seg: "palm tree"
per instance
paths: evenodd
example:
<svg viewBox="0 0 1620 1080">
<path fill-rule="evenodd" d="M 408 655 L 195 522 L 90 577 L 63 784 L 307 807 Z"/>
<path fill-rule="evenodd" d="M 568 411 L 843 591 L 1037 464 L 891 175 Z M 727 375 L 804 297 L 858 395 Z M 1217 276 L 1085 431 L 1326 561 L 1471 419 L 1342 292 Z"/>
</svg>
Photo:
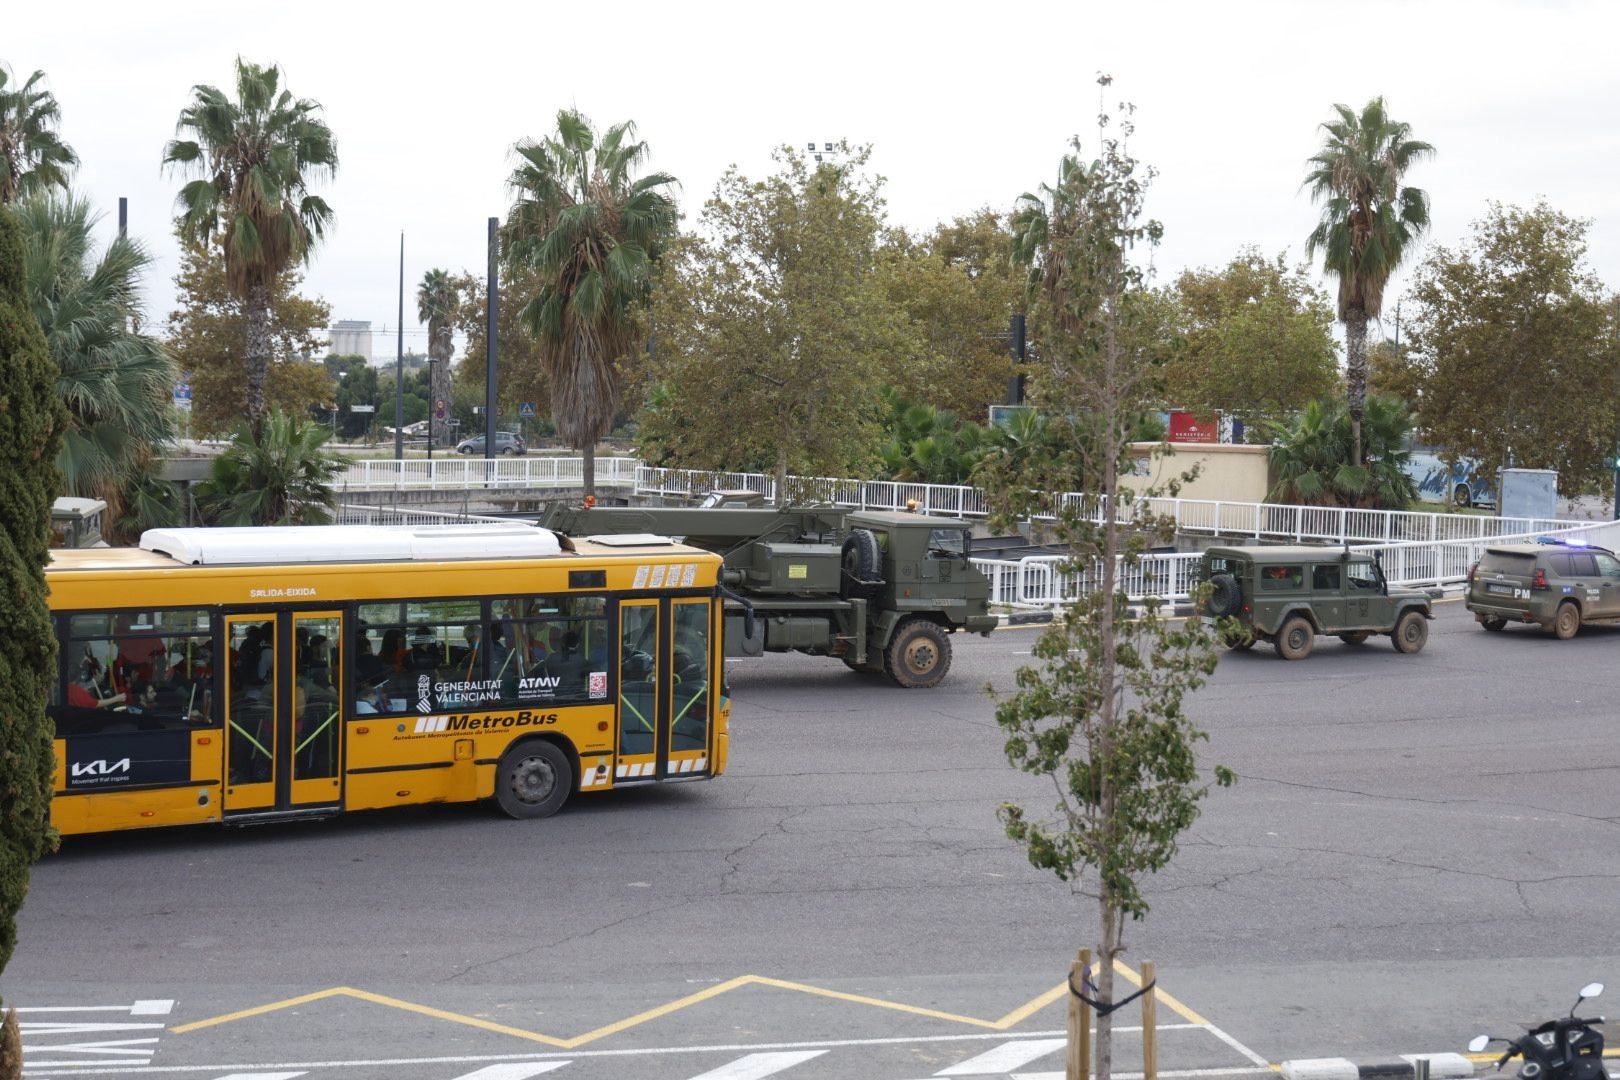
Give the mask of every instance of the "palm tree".
<svg viewBox="0 0 1620 1080">
<path fill-rule="evenodd" d="M 515 149 L 520 162 L 508 181 L 517 196 L 503 231 L 507 262 L 529 267 L 542 283 L 520 312 L 520 321 L 537 342 L 551 391 L 553 420 L 561 437 L 584 454 L 584 492 L 593 495 L 595 442 L 609 430 L 619 405 L 619 376 L 615 363 L 632 355 L 642 341 L 637 315 L 650 290 L 650 273 L 675 229 L 678 211 L 666 191 L 677 181 L 660 171 L 632 180 L 631 173 L 648 157 L 647 143 L 636 140 L 633 122 L 617 124 L 600 135 L 578 110 L 559 111 L 556 132 L 542 140 L 523 140 Z"/>
<path fill-rule="evenodd" d="M 230 448 L 213 461 L 210 479 L 197 487 L 198 507 L 209 524 L 225 526 L 329 524 L 336 499 L 332 487 L 341 463 L 321 451 L 328 435 L 326 428 L 314 422 L 300 423 L 279 410 L 270 413 L 258 434 L 247 423 L 237 426 Z"/>
<path fill-rule="evenodd" d="M 1313 200 L 1323 204 L 1320 222 L 1307 239 L 1307 256 L 1322 252 L 1326 271 L 1339 280 L 1338 313 L 1347 328 L 1346 390 L 1352 430 L 1351 464 L 1359 467 L 1363 461 L 1361 427 L 1366 398 L 1368 319 L 1379 316 L 1386 284 L 1415 240 L 1429 225 L 1429 199 L 1423 190 L 1401 185 L 1410 166 L 1435 154 L 1432 145 L 1410 138 L 1410 125 L 1390 119 L 1382 96 L 1369 101 L 1359 115 L 1343 104 L 1334 104 L 1339 119 L 1322 124 L 1326 136 L 1321 150 L 1307 161 L 1311 169 L 1303 185 L 1310 189 Z"/>
<path fill-rule="evenodd" d="M 38 87 L 44 77 L 43 71 L 36 71 L 16 90 L 6 89 L 15 77 L 4 65 L 0 65 L 0 204 L 10 204 L 29 191 L 68 186 L 68 172 L 78 164 L 78 158 L 70 146 L 60 140 L 54 129 L 59 120 L 59 106 L 53 94 Z"/>
<path fill-rule="evenodd" d="M 265 410 L 265 381 L 272 354 L 270 305 L 275 279 L 297 263 L 307 262 L 312 249 L 331 225 L 333 214 L 325 200 L 308 193 L 309 180 L 334 174 L 338 163 L 333 133 L 317 115 L 320 105 L 280 88 L 281 72 L 277 66 L 264 67 L 236 59 L 237 101 L 212 86 L 195 85 L 193 100 L 180 114 L 176 131 L 193 137 L 168 143 L 163 162 L 203 176 L 184 185 L 177 199 L 182 240 L 205 246 L 217 238 L 222 242 L 229 288 L 243 303 L 247 321 L 246 408 L 253 432 L 260 432 Z"/>
<path fill-rule="evenodd" d="M 434 268 L 425 274 L 417 295 L 419 320 L 428 324 L 428 352 L 430 363 L 430 392 L 434 401 L 449 401 L 451 394 L 449 362 L 454 350 L 451 324 L 459 303 L 458 293 L 448 271 Z M 441 424 L 437 432 L 440 442 L 448 442 L 449 425 Z"/>
<path fill-rule="evenodd" d="M 1396 398 L 1372 397 L 1367 400 L 1362 428 L 1364 459 L 1359 465 L 1350 460 L 1354 430 L 1346 404 L 1338 402 L 1312 402 L 1303 410 L 1292 429 L 1280 435 L 1269 451 L 1269 461 L 1278 480 L 1268 497 L 1272 501 L 1291 504 L 1405 510 L 1417 496 L 1416 484 L 1404 469 L 1410 457 L 1405 442 L 1414 422 L 1406 405 Z"/>
<path fill-rule="evenodd" d="M 158 449 L 172 436 L 171 399 L 177 368 L 163 344 L 137 330 L 141 319 L 138 290 L 141 275 L 151 265 L 151 257 L 137 241 L 118 236 L 96 257 L 91 236 L 99 219 L 86 199 L 67 194 L 36 192 L 13 206 L 24 240 L 24 271 L 30 302 L 58 368 L 58 391 L 69 410 L 69 422 L 57 460 L 68 495 L 105 499 L 115 522 L 126 507 L 156 509 L 165 490 L 146 467 Z M 165 516 L 137 513 L 132 523 L 138 528 L 174 523 Z M 144 497 L 132 498 L 138 486 Z"/>
</svg>

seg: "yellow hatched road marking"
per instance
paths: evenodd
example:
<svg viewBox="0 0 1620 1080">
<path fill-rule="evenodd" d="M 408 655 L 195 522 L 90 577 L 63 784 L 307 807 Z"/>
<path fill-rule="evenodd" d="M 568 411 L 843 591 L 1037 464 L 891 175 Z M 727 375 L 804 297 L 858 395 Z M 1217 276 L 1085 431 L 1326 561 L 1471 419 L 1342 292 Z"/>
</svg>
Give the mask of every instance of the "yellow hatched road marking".
<svg viewBox="0 0 1620 1080">
<path fill-rule="evenodd" d="M 544 1034 L 354 988 L 336 987 L 169 1028 L 171 1034 L 184 1034 L 331 998 L 346 997 L 567 1050 L 571 1050 L 696 1005 L 745 986 L 766 986 L 871 1007 L 998 1031 L 1008 1030 L 1065 997 L 1068 984 L 1060 984 L 996 1019 L 985 1019 L 768 977 L 748 975 L 737 977 L 570 1038 Z M 1209 1022 L 1161 989 L 1156 994 L 1166 1006 L 1195 1025 L 1208 1026 Z M 1141 976 L 1118 961 L 1115 970 L 1140 987 Z"/>
</svg>

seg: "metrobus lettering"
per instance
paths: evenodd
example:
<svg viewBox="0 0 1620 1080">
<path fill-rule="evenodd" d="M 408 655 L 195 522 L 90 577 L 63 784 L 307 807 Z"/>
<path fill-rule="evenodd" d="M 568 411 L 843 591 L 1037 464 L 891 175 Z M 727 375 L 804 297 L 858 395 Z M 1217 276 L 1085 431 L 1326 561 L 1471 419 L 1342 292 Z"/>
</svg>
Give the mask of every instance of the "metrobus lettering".
<svg viewBox="0 0 1620 1080">
<path fill-rule="evenodd" d="M 451 715 L 444 730 L 457 732 L 466 731 L 481 731 L 549 725 L 558 723 L 558 716 L 554 713 L 534 713 L 526 710 L 513 714 L 476 716 L 469 714 Z"/>
<path fill-rule="evenodd" d="M 129 773 L 132 768 L 132 759 L 125 758 L 111 763 L 105 759 L 81 763 L 71 763 L 71 774 L 74 779 L 89 776 L 109 776 L 121 773 Z"/>
</svg>

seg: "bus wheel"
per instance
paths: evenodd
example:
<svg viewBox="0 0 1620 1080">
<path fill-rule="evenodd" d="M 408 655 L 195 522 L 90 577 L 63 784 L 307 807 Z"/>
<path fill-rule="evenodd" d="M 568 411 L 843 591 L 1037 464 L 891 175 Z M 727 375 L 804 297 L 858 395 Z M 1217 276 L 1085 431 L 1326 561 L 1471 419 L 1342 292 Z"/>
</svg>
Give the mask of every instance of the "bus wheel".
<svg viewBox="0 0 1620 1080">
<path fill-rule="evenodd" d="M 934 623 L 927 619 L 914 617 L 903 622 L 897 627 L 885 653 L 887 673 L 896 684 L 905 688 L 927 688 L 937 685 L 948 671 L 951 660 L 951 646 L 946 634 Z"/>
<path fill-rule="evenodd" d="M 1472 502 L 1472 498 L 1470 489 L 1468 485 L 1464 483 L 1458 483 L 1455 487 L 1453 495 L 1453 500 L 1456 506 L 1466 508 L 1471 506 Z"/>
<path fill-rule="evenodd" d="M 511 817 L 520 819 L 541 818 L 555 814 L 571 794 L 574 780 L 572 767 L 566 753 L 552 742 L 541 739 L 523 742 L 513 746 L 502 756 L 497 768 L 495 796 L 499 807 Z"/>
</svg>

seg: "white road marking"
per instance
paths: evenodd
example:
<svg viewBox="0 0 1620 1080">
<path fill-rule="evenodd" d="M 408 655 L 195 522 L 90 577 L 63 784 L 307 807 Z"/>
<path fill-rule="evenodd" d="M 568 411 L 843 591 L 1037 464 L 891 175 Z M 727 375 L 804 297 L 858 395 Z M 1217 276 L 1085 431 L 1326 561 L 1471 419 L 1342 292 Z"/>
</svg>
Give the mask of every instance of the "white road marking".
<svg viewBox="0 0 1620 1080">
<path fill-rule="evenodd" d="M 86 1023 L 43 1021 L 20 1022 L 19 1030 L 26 1035 L 80 1034 L 143 1030 L 161 1030 L 166 1026 L 161 1023 Z"/>
<path fill-rule="evenodd" d="M 1010 1041 L 934 1074 L 938 1077 L 1001 1074 L 1009 1073 L 1066 1046 L 1068 1041 L 1064 1039 Z"/>
<path fill-rule="evenodd" d="M 635 1057 L 683 1054 L 906 1045 L 983 1042 L 1008 1039 L 1007 1033 L 974 1033 L 934 1036 L 900 1036 L 845 1040 L 797 1041 L 756 1044 L 720 1044 L 603 1050 L 558 1051 L 554 1053 L 521 1053 L 348 1060 L 327 1060 L 275 1063 L 218 1063 L 211 1065 L 183 1065 L 130 1069 L 60 1068 L 38 1073 L 30 1067 L 30 1075 L 70 1076 L 172 1074 L 242 1070 L 349 1068 L 502 1062 L 535 1062 L 552 1059 Z M 1030 1038 L 1064 1036 L 1063 1031 L 1044 1030 L 1022 1033 Z M 1141 1029 L 1115 1028 L 1116 1031 Z"/>
<path fill-rule="evenodd" d="M 291 1080 L 306 1074 L 302 1071 L 296 1072 L 254 1073 L 234 1073 L 218 1078 L 218 1080 Z"/>
<path fill-rule="evenodd" d="M 751 1054 L 690 1079 L 692 1080 L 760 1080 L 825 1054 L 826 1050 Z"/>
<path fill-rule="evenodd" d="M 462 1075 L 454 1080 L 523 1080 L 559 1069 L 569 1064 L 570 1060 L 492 1065 Z"/>
<path fill-rule="evenodd" d="M 19 1015 L 42 1013 L 115 1012 L 126 1013 L 133 1016 L 142 1015 L 169 1015 L 175 1002 L 171 999 L 138 1000 L 131 1005 L 89 1006 L 26 1006 L 15 1009 Z"/>
<path fill-rule="evenodd" d="M 1218 1027 L 1212 1024 L 1207 1024 L 1207 1030 L 1213 1035 L 1245 1057 L 1257 1066 L 1263 1066 L 1270 1072 L 1269 1063 L 1266 1058 L 1256 1053 Z"/>
</svg>

